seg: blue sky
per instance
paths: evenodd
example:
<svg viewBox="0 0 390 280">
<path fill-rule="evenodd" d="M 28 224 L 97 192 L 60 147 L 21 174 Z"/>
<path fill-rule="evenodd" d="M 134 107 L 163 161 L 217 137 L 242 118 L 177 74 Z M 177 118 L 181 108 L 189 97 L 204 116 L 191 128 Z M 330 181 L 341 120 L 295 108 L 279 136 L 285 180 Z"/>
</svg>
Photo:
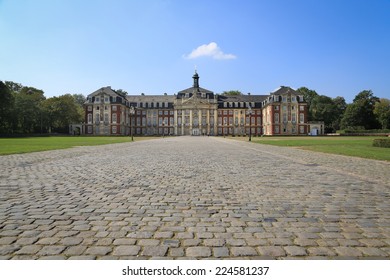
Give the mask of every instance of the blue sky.
<svg viewBox="0 0 390 280">
<path fill-rule="evenodd" d="M 110 85 L 115 89 L 124 89 L 130 94 L 173 94 L 192 85 L 192 76 L 196 65 L 200 78 L 200 85 L 217 93 L 227 90 L 239 90 L 244 93 L 267 94 L 283 84 L 295 88 L 305 86 L 329 97 L 344 96 L 349 103 L 362 90 L 371 89 L 376 96 L 390 98 L 390 0 L 355 1 L 337 0 L 268 0 L 192 0 L 0 0 L 0 80 L 9 80 L 42 89 L 47 97 L 56 96 L 68 93 L 81 93 L 86 95 L 101 87 Z"/>
</svg>

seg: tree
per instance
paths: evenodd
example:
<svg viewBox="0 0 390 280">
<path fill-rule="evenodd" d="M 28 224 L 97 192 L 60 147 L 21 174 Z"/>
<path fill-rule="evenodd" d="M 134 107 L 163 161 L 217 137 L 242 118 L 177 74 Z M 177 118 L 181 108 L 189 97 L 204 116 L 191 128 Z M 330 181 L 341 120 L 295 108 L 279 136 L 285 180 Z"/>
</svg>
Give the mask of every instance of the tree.
<svg viewBox="0 0 390 280">
<path fill-rule="evenodd" d="M 385 129 L 390 128 L 390 100 L 385 98 L 381 98 L 378 102 L 375 103 L 374 108 L 374 114 L 377 118 L 377 119 L 380 123 L 382 127 L 382 129 Z"/>
<path fill-rule="evenodd" d="M 15 132 L 26 133 L 40 132 L 42 124 L 42 113 L 40 104 L 45 98 L 43 91 L 32 87 L 22 87 L 19 92 L 13 92 L 15 100 L 15 104 L 13 116 L 13 125 Z"/>
<path fill-rule="evenodd" d="M 83 107 L 83 106 L 86 101 L 86 99 L 84 95 L 82 94 L 74 94 L 72 95 L 74 99 L 76 104 L 77 104 L 81 107 Z"/>
<path fill-rule="evenodd" d="M 117 89 L 119 90 L 116 90 L 114 91 L 123 97 L 125 97 L 129 94 L 127 92 L 121 89 Z"/>
<path fill-rule="evenodd" d="M 11 81 L 5 81 L 5 85 L 8 87 L 11 92 L 20 92 L 20 91 L 23 87 L 20 83 L 16 83 Z"/>
<path fill-rule="evenodd" d="M 341 121 L 341 129 L 352 128 L 363 128 L 367 130 L 370 129 L 375 129 L 380 127 L 380 125 L 376 118 L 374 114 L 374 104 L 380 100 L 375 96 L 374 96 L 371 90 L 364 90 L 354 97 L 353 103 L 348 105 Z"/>
<path fill-rule="evenodd" d="M 44 124 L 48 131 L 53 132 L 67 133 L 69 125 L 73 123 L 78 123 L 82 122 L 83 118 L 83 110 L 80 110 L 81 106 L 77 103 L 74 97 L 70 94 L 66 94 L 61 96 L 49 98 L 42 102 L 42 108 L 44 112 Z"/>
<path fill-rule="evenodd" d="M 347 105 L 346 101 L 345 101 L 344 97 L 343 97 L 337 96 L 339 97 L 333 98 L 333 103 L 335 107 L 335 115 L 334 119 L 332 123 L 332 127 L 334 132 L 340 129 L 341 127 L 341 120 L 346 109 Z"/>
<path fill-rule="evenodd" d="M 318 95 L 319 94 L 315 91 L 309 89 L 305 87 L 301 87 L 297 89 L 297 92 L 302 95 L 303 95 L 304 99 L 307 104 L 308 110 L 308 120 L 311 121 L 315 120 L 313 117 L 311 109 L 311 107 L 314 97 L 315 99 Z"/>
<path fill-rule="evenodd" d="M 14 99 L 12 94 L 9 88 L 1 81 L 0 82 L 0 133 L 9 133 L 11 129 L 12 117 L 12 113 L 14 105 Z"/>
<path fill-rule="evenodd" d="M 311 104 L 313 99 L 317 96 L 318 96 L 318 93 L 316 91 L 308 89 L 309 88 L 303 87 L 301 87 L 297 89 L 297 91 L 298 93 L 303 95 L 305 102 L 308 104 L 309 108 Z"/>
<path fill-rule="evenodd" d="M 228 91 L 224 91 L 223 90 L 222 95 L 231 96 L 237 96 L 244 95 L 238 90 L 232 90 Z"/>
</svg>

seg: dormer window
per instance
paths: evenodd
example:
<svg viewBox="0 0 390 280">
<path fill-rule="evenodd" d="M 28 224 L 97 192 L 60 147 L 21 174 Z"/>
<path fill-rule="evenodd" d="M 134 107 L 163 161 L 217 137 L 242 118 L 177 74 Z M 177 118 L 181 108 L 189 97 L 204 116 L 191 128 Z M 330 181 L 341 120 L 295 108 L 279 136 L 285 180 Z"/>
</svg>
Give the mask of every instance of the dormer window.
<svg viewBox="0 0 390 280">
<path fill-rule="evenodd" d="M 109 97 L 107 95 L 104 99 L 105 104 L 106 103 L 109 103 Z"/>
</svg>

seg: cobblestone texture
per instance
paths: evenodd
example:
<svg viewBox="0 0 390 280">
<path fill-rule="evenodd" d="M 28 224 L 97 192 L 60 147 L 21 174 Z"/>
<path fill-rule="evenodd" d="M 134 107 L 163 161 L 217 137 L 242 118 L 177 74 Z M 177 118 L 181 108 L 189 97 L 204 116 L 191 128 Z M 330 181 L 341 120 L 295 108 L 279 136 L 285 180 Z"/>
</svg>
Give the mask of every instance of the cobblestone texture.
<svg viewBox="0 0 390 280">
<path fill-rule="evenodd" d="M 368 259 L 373 258 L 390 259 L 390 164 L 386 162 L 317 153 L 290 148 L 283 148 L 213 137 L 176 137 L 93 147 L 80 147 L 64 150 L 5 156 L 0 156 L 0 259 L 120 259 L 253 258 L 286 259 L 290 258 L 311 259 Z"/>
</svg>

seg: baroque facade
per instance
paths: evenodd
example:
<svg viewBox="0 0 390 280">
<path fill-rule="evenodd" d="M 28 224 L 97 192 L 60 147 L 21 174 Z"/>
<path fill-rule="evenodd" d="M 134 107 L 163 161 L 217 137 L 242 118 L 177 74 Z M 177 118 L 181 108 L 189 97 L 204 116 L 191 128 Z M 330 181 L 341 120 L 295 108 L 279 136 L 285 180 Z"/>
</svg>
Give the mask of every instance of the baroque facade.
<svg viewBox="0 0 390 280">
<path fill-rule="evenodd" d="M 196 136 L 200 135 L 223 136 L 227 135 L 238 136 L 251 135 L 255 136 L 266 135 L 307 135 L 311 130 L 311 125 L 307 120 L 307 104 L 299 93 L 289 87 L 282 86 L 275 91 L 268 95 L 240 95 L 234 96 L 220 95 L 199 86 L 199 75 L 195 71 L 192 87 L 183 90 L 174 95 L 134 95 L 122 96 L 109 87 L 104 87 L 88 95 L 85 105 L 85 116 L 84 133 L 92 135 L 192 135 Z M 321 126 L 317 134 L 323 134 Z"/>
</svg>

